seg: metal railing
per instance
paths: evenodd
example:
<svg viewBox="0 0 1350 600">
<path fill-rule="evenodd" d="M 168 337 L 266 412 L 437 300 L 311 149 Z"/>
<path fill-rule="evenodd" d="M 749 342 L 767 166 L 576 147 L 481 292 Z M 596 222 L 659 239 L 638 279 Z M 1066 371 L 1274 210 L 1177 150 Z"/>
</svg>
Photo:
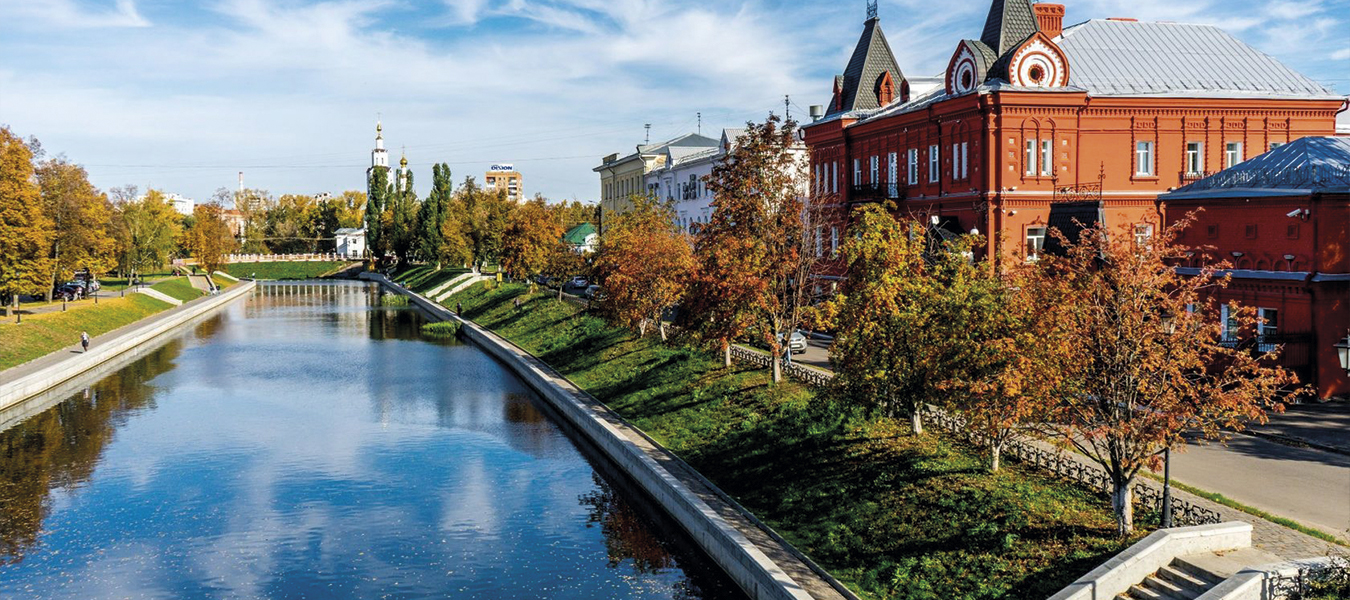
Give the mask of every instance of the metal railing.
<svg viewBox="0 0 1350 600">
<path fill-rule="evenodd" d="M 1315 587 L 1319 584 L 1339 583 L 1343 585 L 1350 581 L 1350 564 L 1344 558 L 1330 557 L 1313 564 L 1302 566 L 1291 572 L 1266 573 L 1263 598 L 1302 598 L 1306 595 L 1315 591 Z"/>
<path fill-rule="evenodd" d="M 1100 201 L 1102 198 L 1102 181 L 1088 183 L 1080 183 L 1072 185 L 1059 186 L 1055 186 L 1052 202 L 1069 202 Z"/>
<path fill-rule="evenodd" d="M 783 374 L 808 386 L 814 388 L 821 389 L 827 386 L 833 377 L 832 373 L 792 363 L 783 365 Z M 731 354 L 734 361 L 750 364 L 766 368 L 771 368 L 773 358 L 769 355 L 753 351 L 733 344 L 731 348 Z"/>
</svg>

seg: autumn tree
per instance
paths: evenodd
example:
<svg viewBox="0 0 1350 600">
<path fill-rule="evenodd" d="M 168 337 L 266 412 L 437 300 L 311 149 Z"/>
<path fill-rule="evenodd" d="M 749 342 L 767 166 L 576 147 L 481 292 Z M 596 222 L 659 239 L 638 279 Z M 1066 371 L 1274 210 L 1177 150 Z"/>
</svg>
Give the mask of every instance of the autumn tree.
<svg viewBox="0 0 1350 600">
<path fill-rule="evenodd" d="M 729 345 L 747 332 L 763 340 L 773 353 L 773 382 L 781 381 L 781 361 L 788 337 L 801 323 L 804 309 L 811 299 L 810 275 L 816 259 L 814 233 L 815 207 L 805 201 L 806 168 L 796 141 L 796 124 L 772 115 L 762 124 L 751 123 L 707 179 L 708 188 L 714 193 L 712 217 L 698 232 L 695 246 L 699 264 L 686 324 L 723 349 L 729 361 Z"/>
<path fill-rule="evenodd" d="M 237 243 L 223 217 L 224 209 L 221 205 L 213 203 L 195 205 L 192 224 L 184 234 L 185 247 L 205 270 L 208 276 L 224 268 L 226 256 L 235 250 Z"/>
<path fill-rule="evenodd" d="M 250 253 L 268 253 L 270 250 L 266 243 L 267 231 L 267 216 L 277 203 L 267 190 L 255 189 L 244 189 L 235 192 L 233 201 L 235 209 L 239 210 L 244 219 L 243 232 L 243 251 Z M 146 195 L 156 194 L 156 190 L 149 190 Z"/>
<path fill-rule="evenodd" d="M 1261 353 L 1258 346 L 1244 347 L 1224 342 L 1221 324 L 1208 317 L 1218 310 L 1192 310 L 1206 305 L 1206 294 L 1227 284 L 1227 279 L 1215 275 L 1222 264 L 1202 268 L 1197 276 L 1182 276 L 1173 268 L 1192 250 L 1172 243 L 1193 220 L 1188 216 L 1150 239 L 1137 238 L 1129 225 L 1114 234 L 1102 227 L 1085 229 L 1077 240 L 1060 239 L 1064 255 L 1042 258 L 1029 282 L 1033 292 L 1053 301 L 1055 316 L 1047 321 L 1063 328 L 1062 338 L 1069 356 L 1050 423 L 1059 424 L 1049 432 L 1101 466 L 1110 478 L 1118 531 L 1123 536 L 1133 531 L 1132 485 L 1141 468 L 1159 468 L 1163 450 L 1186 444 L 1183 434 L 1221 440 L 1250 421 L 1264 422 L 1268 410 L 1282 411 L 1281 399 L 1295 382 L 1295 377 L 1276 364 L 1277 351 Z M 1249 329 L 1256 323 L 1251 309 L 1231 305 L 1230 316 Z"/>
<path fill-rule="evenodd" d="M 916 434 L 923 433 L 922 414 L 926 405 L 940 398 L 936 385 L 950 374 L 943 299 L 944 285 L 937 271 L 943 266 L 951 267 L 962 256 L 939 244 L 931 264 L 926 228 L 913 219 L 893 217 L 888 206 L 870 205 L 856 212 L 841 253 L 848 265 L 849 276 L 836 296 L 819 307 L 822 320 L 836 326 L 835 341 L 830 348 L 830 359 L 836 375 L 832 383 L 843 396 L 858 401 L 887 416 L 907 415 Z"/>
<path fill-rule="evenodd" d="M 360 228 L 364 226 L 364 218 L 367 196 L 364 192 L 353 190 L 348 190 L 343 192 L 341 196 L 331 201 L 337 205 L 337 228 Z"/>
<path fill-rule="evenodd" d="M 124 251 L 120 261 L 124 271 L 134 274 L 166 265 L 178 248 L 182 218 L 160 192 L 152 189 L 143 196 L 114 206 L 115 211 L 113 231 Z"/>
<path fill-rule="evenodd" d="M 516 207 L 510 214 L 502 240 L 501 263 L 503 269 L 514 277 L 525 278 L 541 273 L 549 266 L 550 259 L 566 245 L 562 239 L 564 231 L 555 214 L 545 204 L 540 197 Z"/>
<path fill-rule="evenodd" d="M 445 164 L 434 164 L 433 169 L 433 186 L 430 194 L 419 209 L 417 217 L 417 253 L 422 259 L 436 263 L 439 270 L 441 259 L 440 249 L 444 244 L 442 230 L 447 214 L 451 207 L 454 187 L 450 168 Z"/>
<path fill-rule="evenodd" d="M 50 246 L 51 272 L 46 293 L 49 301 L 53 289 L 59 282 L 69 279 L 76 269 L 87 268 L 92 275 L 107 272 L 116 265 L 116 245 L 109 231 L 111 208 L 107 198 L 90 183 L 84 169 L 61 156 L 41 163 L 35 171 L 41 192 L 43 212 L 51 221 L 53 227 Z"/>
<path fill-rule="evenodd" d="M 269 251 L 286 254 L 314 251 L 315 232 L 311 224 L 319 205 L 314 197 L 307 195 L 285 194 L 269 205 L 262 219 L 264 235 Z"/>
<path fill-rule="evenodd" d="M 1025 268 L 1015 268 L 1002 273 L 989 262 L 968 260 L 981 245 L 980 236 L 966 236 L 950 242 L 927 262 L 939 281 L 928 289 L 937 294 L 930 299 L 941 317 L 928 325 L 936 330 L 943 355 L 941 364 L 947 365 L 945 377 L 933 383 L 938 396 L 947 398 L 943 405 L 958 410 L 965 418 L 967 430 L 976 434 L 989 450 L 991 472 L 1000 470 L 1002 450 L 1047 417 L 1067 358 L 1053 321 L 1053 310 L 1025 286 Z"/>
<path fill-rule="evenodd" d="M 475 271 L 481 270 L 483 266 L 499 260 L 510 213 L 516 206 L 506 198 L 505 192 L 488 191 L 478 186 L 473 177 L 467 177 L 459 191 L 458 198 L 463 217 L 464 231 L 469 240 L 472 257 L 472 265 Z"/>
<path fill-rule="evenodd" d="M 17 311 L 18 295 L 41 291 L 48 285 L 52 267 L 49 252 L 53 233 L 51 221 L 43 214 L 40 191 L 34 180 L 33 154 L 27 145 L 7 127 L 0 127 L 0 294 L 4 295 L 12 309 Z"/>
<path fill-rule="evenodd" d="M 658 327 L 663 340 L 667 337 L 662 315 L 664 311 L 678 302 L 683 295 L 694 264 L 691 243 L 675 222 L 673 208 L 647 197 L 635 197 L 632 209 L 613 218 L 594 255 L 592 272 L 604 287 L 604 298 L 598 302 L 600 308 L 614 323 L 636 330 L 642 337 L 653 324 Z"/>
</svg>

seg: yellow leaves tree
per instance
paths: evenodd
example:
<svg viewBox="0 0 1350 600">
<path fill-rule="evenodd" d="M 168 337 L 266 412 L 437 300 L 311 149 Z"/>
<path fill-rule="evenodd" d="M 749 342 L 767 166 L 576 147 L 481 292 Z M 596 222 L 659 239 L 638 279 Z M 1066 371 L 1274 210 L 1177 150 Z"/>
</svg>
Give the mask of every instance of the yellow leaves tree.
<svg viewBox="0 0 1350 600">
<path fill-rule="evenodd" d="M 130 274 L 139 273 L 164 266 L 177 250 L 183 221 L 161 192 L 151 189 L 143 197 L 123 200 L 114 206 L 115 211 L 113 231 L 123 249 L 122 268 Z"/>
<path fill-rule="evenodd" d="M 562 238 L 564 231 L 556 215 L 547 207 L 542 199 L 535 199 L 522 204 L 510 213 L 502 240 L 501 267 L 515 278 L 528 278 L 544 272 L 548 267 L 551 259 L 559 252 L 565 250 Z"/>
<path fill-rule="evenodd" d="M 635 197 L 633 209 L 612 219 L 595 253 L 592 271 L 603 287 L 603 297 L 597 304 L 613 323 L 635 330 L 642 337 L 653 324 L 659 329 L 663 340 L 668 339 L 662 316 L 664 311 L 678 302 L 683 295 L 694 267 L 691 242 L 675 223 L 673 209 L 647 197 Z"/>
<path fill-rule="evenodd" d="M 1158 236 L 1139 244 L 1129 226 L 1113 233 L 1103 228 L 1085 229 L 1077 240 L 1060 239 L 1064 255 L 1043 257 L 1027 282 L 1032 292 L 1047 300 L 1046 309 L 1055 311 L 1045 324 L 1060 329 L 1051 335 L 1065 345 L 1067 359 L 1050 421 L 1058 425 L 1049 432 L 1104 468 L 1110 478 L 1119 534 L 1125 535 L 1133 530 L 1131 485 L 1142 468 L 1159 468 L 1163 450 L 1186 444 L 1182 433 L 1221 440 L 1251 421 L 1264 422 L 1268 410 L 1282 411 L 1281 398 L 1292 392 L 1297 379 L 1274 362 L 1279 351 L 1263 353 L 1224 341 L 1218 320 L 1204 316 L 1218 314 L 1218 308 L 1206 303 L 1207 292 L 1227 285 L 1227 280 L 1215 274 L 1227 265 L 1211 265 L 1194 276 L 1181 276 L 1174 268 L 1190 249 L 1172 244 L 1179 233 L 1194 220 L 1188 217 L 1162 231 Z M 1255 323 L 1251 309 L 1232 306 L 1229 311 L 1251 331 Z"/>
<path fill-rule="evenodd" d="M 61 281 L 69 279 L 76 269 L 86 268 L 93 274 L 105 273 L 115 267 L 117 245 L 110 232 L 111 206 L 106 197 L 89 182 L 85 170 L 80 166 L 59 157 L 42 162 L 35 171 L 41 194 L 43 211 L 52 222 L 53 232 L 50 248 L 51 272 L 46 296 L 50 299 L 51 289 Z"/>
<path fill-rule="evenodd" d="M 225 263 L 225 257 L 237 248 L 237 243 L 223 217 L 224 208 L 217 203 L 195 205 L 192 225 L 184 232 L 184 246 L 205 270 L 208 276 L 222 269 Z"/>
<path fill-rule="evenodd" d="M 7 127 L 0 127 L 0 293 L 11 307 L 17 308 L 18 295 L 42 291 L 50 281 L 51 269 L 50 246 L 53 233 L 51 221 L 42 212 L 40 190 L 35 182 L 32 153 L 26 144 Z"/>
</svg>

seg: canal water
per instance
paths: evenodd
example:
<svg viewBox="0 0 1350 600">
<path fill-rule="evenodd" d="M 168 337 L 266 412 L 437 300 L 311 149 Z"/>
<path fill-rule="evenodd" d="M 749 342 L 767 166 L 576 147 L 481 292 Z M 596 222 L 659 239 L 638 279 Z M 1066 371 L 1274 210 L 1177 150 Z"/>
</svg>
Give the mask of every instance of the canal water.
<svg viewBox="0 0 1350 600">
<path fill-rule="evenodd" d="M 409 307 L 381 307 L 379 288 L 357 283 L 261 285 L 257 292 L 60 403 L 0 433 L 0 598 L 743 598 L 732 582 L 586 444 L 569 436 L 525 385 L 479 349 L 455 342 L 421 339 L 421 314 Z"/>
</svg>

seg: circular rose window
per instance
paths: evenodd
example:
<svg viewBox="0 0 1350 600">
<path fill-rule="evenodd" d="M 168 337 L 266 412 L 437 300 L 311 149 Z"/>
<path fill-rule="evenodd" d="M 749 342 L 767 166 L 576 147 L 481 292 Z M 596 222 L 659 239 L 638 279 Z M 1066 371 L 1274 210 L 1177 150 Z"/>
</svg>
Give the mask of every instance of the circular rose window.
<svg viewBox="0 0 1350 600">
<path fill-rule="evenodd" d="M 1033 66 L 1028 70 L 1028 75 L 1031 82 L 1037 84 L 1041 83 L 1044 77 L 1044 70 L 1039 66 Z"/>
<path fill-rule="evenodd" d="M 965 70 L 961 75 L 961 89 L 967 90 L 973 88 L 973 76 L 970 70 Z"/>
</svg>

